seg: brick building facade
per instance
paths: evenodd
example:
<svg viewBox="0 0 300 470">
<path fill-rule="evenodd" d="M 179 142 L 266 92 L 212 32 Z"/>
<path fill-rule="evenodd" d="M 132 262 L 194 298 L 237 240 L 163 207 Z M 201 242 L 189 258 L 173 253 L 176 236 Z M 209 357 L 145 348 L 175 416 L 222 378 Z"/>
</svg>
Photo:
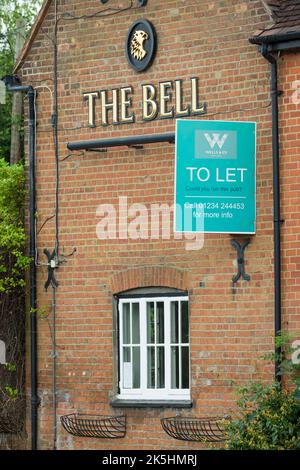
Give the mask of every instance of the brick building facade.
<svg viewBox="0 0 300 470">
<path fill-rule="evenodd" d="M 201 444 L 174 440 L 162 430 L 160 419 L 169 416 L 206 417 L 232 415 L 236 403 L 235 386 L 253 379 L 271 381 L 274 376 L 274 367 L 260 358 L 274 349 L 274 292 L 272 114 L 270 91 L 270 65 L 248 39 L 274 21 L 270 16 L 279 2 L 246 1 L 150 0 L 141 9 L 137 2 L 111 0 L 106 6 L 90 0 L 44 1 L 41 12 L 16 66 L 16 71 L 24 84 L 33 86 L 37 92 L 36 180 L 37 188 L 37 276 L 38 320 L 38 447 L 66 449 L 198 449 Z M 206 103 L 205 113 L 194 118 L 204 120 L 253 121 L 257 123 L 257 205 L 256 232 L 245 251 L 246 269 L 252 279 L 232 282 L 237 269 L 236 253 L 230 243 L 233 238 L 240 242 L 248 237 L 228 234 L 205 234 L 203 249 L 190 250 L 190 240 L 160 237 L 98 239 L 96 229 L 103 215 L 98 205 L 112 204 L 118 212 L 120 197 L 127 197 L 127 204 L 172 204 L 174 197 L 174 144 L 166 142 L 154 143 L 140 148 L 124 147 L 108 148 L 106 152 L 68 151 L 68 142 L 169 133 L 175 132 L 175 118 L 143 120 L 141 104 L 142 84 L 153 84 L 158 91 L 161 83 L 182 80 L 183 98 L 182 109 L 191 102 L 191 78 L 196 78 L 198 103 Z M 282 324 L 285 330 L 296 332 L 300 330 L 299 286 L 300 214 L 298 207 L 300 188 L 298 179 L 300 128 L 299 105 L 295 83 L 299 78 L 300 56 L 294 46 L 293 51 L 285 50 L 278 56 L 279 88 L 283 93 L 279 99 L 281 157 L 282 247 Z M 130 304 L 132 319 L 137 304 L 141 310 L 145 299 L 155 305 L 156 336 L 160 335 L 158 315 L 161 308 L 177 317 L 183 334 L 170 351 L 169 364 L 175 376 L 170 378 L 159 359 L 162 346 L 148 346 L 143 365 L 134 338 L 135 321 L 121 332 L 117 305 Z M 93 439 L 73 436 L 63 429 L 58 417 L 75 412 L 106 415 L 126 414 L 127 430 L 124 439 Z M 143 17 L 154 25 L 157 35 L 157 53 L 152 66 L 138 74 L 128 64 L 125 53 L 125 41 L 131 24 Z M 114 125 L 112 111 L 108 111 L 108 125 L 104 126 L 99 96 L 94 99 L 95 127 L 88 126 L 88 103 L 83 94 L 107 90 L 107 102 L 113 99 L 113 90 L 132 86 L 132 108 L 136 121 Z M 122 399 L 119 373 L 126 353 L 135 357 L 130 382 L 148 380 L 142 369 L 149 367 L 154 389 L 160 389 L 159 381 L 175 380 L 175 389 L 184 389 L 186 393 L 169 396 L 165 393 Z M 54 272 L 60 287 L 45 291 L 44 286 L 48 276 L 44 249 L 55 250 L 56 235 L 55 214 L 57 181 L 52 117 L 55 106 L 55 42 L 57 38 L 57 109 L 59 174 L 58 207 L 58 233 L 60 264 Z M 56 430 L 53 424 L 53 350 L 56 357 Z M 53 349 L 53 298 L 56 306 L 56 343 Z M 108 8 L 121 9 L 106 17 L 94 13 Z M 28 346 L 28 404 L 30 400 L 30 350 Z M 187 300 L 189 305 L 189 321 L 185 312 Z M 30 434 L 30 408 L 27 428 Z M 138 367 L 142 378 L 133 371 Z"/>
</svg>

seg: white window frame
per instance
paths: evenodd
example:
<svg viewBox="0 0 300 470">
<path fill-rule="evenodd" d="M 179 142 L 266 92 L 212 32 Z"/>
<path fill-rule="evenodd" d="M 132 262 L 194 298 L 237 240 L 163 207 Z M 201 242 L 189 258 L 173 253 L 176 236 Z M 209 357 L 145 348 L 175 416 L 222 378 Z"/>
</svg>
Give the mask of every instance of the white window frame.
<svg viewBox="0 0 300 470">
<path fill-rule="evenodd" d="M 191 384 L 190 363 L 190 333 L 189 336 L 189 343 L 171 343 L 171 301 L 179 302 L 184 301 L 190 302 L 188 296 L 164 296 L 163 294 L 160 296 L 149 296 L 145 297 L 141 296 L 129 297 L 119 299 L 119 306 L 118 310 L 119 326 L 118 340 L 119 344 L 119 391 L 118 398 L 124 400 L 190 400 L 190 388 Z M 146 306 L 147 302 L 164 302 L 164 326 L 165 340 L 164 344 L 165 354 L 165 388 L 147 388 L 147 312 Z M 128 303 L 136 303 L 138 302 L 140 306 L 140 366 L 140 383 L 141 387 L 138 389 L 123 388 L 124 381 L 123 362 L 123 316 L 122 314 L 123 310 L 122 305 Z M 171 345 L 189 346 L 189 389 L 175 389 L 171 388 Z M 181 368 L 181 346 L 178 351 L 180 351 L 179 368 Z M 181 315 L 179 315 L 179 331 L 181 331 Z M 181 376 L 179 369 L 179 377 Z"/>
</svg>

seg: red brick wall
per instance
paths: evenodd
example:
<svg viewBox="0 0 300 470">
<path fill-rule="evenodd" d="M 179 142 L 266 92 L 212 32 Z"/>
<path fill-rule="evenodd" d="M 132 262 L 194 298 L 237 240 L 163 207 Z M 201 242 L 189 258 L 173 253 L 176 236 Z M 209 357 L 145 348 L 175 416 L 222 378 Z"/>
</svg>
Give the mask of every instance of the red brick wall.
<svg viewBox="0 0 300 470">
<path fill-rule="evenodd" d="M 106 153 L 76 153 L 60 164 L 59 223 L 60 245 L 67 255 L 75 246 L 78 250 L 56 273 L 60 285 L 57 293 L 58 415 L 76 411 L 104 414 L 114 413 L 109 404 L 113 388 L 113 352 L 112 293 L 136 286 L 165 285 L 188 290 L 190 298 L 192 395 L 194 407 L 181 413 L 193 416 L 230 414 L 235 402 L 235 385 L 254 379 L 272 380 L 274 369 L 259 358 L 273 349 L 273 251 L 271 119 L 269 80 L 269 66 L 247 39 L 269 20 L 260 1 L 212 1 L 150 0 L 145 10 L 136 9 L 110 18 L 59 22 L 58 45 L 59 150 L 61 159 L 68 155 L 66 144 L 70 141 L 174 131 L 175 122 L 171 119 L 142 124 L 137 101 L 142 83 L 199 77 L 201 97 L 208 105 L 207 119 L 256 121 L 258 125 L 257 166 L 257 232 L 246 251 L 246 268 L 252 279 L 232 285 L 232 277 L 236 272 L 236 254 L 230 245 L 231 235 L 206 235 L 204 247 L 201 251 L 186 251 L 184 241 L 164 240 L 100 240 L 96 238 L 97 206 L 104 203 L 118 204 L 118 196 L 128 196 L 128 203 L 173 203 L 174 145 L 156 144 L 142 149 L 111 149 Z M 126 410 L 128 425 L 126 439 L 116 441 L 73 438 L 58 425 L 58 446 L 63 449 L 163 448 L 168 449 L 198 448 L 199 444 L 193 444 L 171 440 L 160 427 L 160 417 L 176 414 L 176 410 Z M 51 125 L 51 94 L 47 88 L 40 88 L 38 97 L 37 170 L 38 229 L 54 212 L 55 167 Z M 82 92 L 126 86 L 134 86 L 137 124 L 86 129 L 87 110 L 82 98 Z M 52 448 L 50 317 L 39 319 L 39 393 L 41 397 L 39 412 L 39 447 L 45 449 Z M 153 22 L 157 31 L 159 44 L 156 60 L 148 72 L 138 75 L 128 66 L 125 58 L 124 44 L 129 25 L 142 16 Z M 37 86 L 47 85 L 53 92 L 53 55 L 51 47 L 55 12 L 52 6 L 22 68 L 23 82 Z M 299 236 L 294 239 L 293 195 L 284 197 L 284 217 L 289 220 L 284 227 L 285 244 L 284 305 L 293 329 L 299 319 L 297 315 L 297 246 Z M 99 10 L 99 1 L 58 1 L 58 14 L 68 11 L 78 16 Z M 41 262 L 45 262 L 43 248 L 54 249 L 54 222 L 51 218 L 38 235 L 38 248 Z M 52 292 L 45 293 L 43 286 L 47 276 L 46 266 L 38 268 L 38 304 L 50 314 Z M 297 166 L 289 152 L 290 170 L 283 164 L 283 177 L 296 178 Z M 288 77 L 289 63 L 297 73 L 295 57 L 283 63 L 283 77 Z M 286 123 L 291 117 L 288 101 L 285 105 Z M 127 2 L 110 1 L 116 6 Z M 295 127 L 300 124 L 295 114 Z M 292 144 L 287 133 L 285 139 Z"/>
<path fill-rule="evenodd" d="M 282 217 L 283 222 L 282 227 L 282 269 L 283 287 L 282 291 L 283 301 L 283 329 L 291 334 L 295 334 L 295 339 L 300 339 L 300 310 L 299 306 L 300 292 L 299 286 L 300 278 L 300 260 L 299 255 L 300 251 L 300 216 L 299 212 L 300 192 L 299 172 L 300 166 L 299 158 L 300 154 L 299 146 L 300 140 L 300 82 L 296 83 L 300 78 L 300 53 L 286 53 L 279 59 L 280 89 L 283 93 L 280 99 L 280 136 L 281 158 L 281 182 L 282 188 L 281 193 Z"/>
</svg>

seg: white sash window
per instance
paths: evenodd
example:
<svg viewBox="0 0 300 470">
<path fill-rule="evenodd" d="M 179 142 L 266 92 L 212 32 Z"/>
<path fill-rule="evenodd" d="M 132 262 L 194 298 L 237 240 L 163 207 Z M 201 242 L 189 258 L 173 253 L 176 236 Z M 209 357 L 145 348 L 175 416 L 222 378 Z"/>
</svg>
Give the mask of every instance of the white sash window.
<svg viewBox="0 0 300 470">
<path fill-rule="evenodd" d="M 120 367 L 119 398 L 126 399 L 166 399 L 171 400 L 190 399 L 190 365 L 188 297 L 170 296 L 166 297 L 127 298 L 119 299 L 119 351 Z"/>
</svg>

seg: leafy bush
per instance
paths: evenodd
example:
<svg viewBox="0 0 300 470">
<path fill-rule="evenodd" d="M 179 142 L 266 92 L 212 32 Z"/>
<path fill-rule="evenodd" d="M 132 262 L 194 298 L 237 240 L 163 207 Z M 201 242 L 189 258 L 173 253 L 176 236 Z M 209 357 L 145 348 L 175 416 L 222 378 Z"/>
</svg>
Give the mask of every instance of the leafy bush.
<svg viewBox="0 0 300 470">
<path fill-rule="evenodd" d="M 14 165 L 10 166 L 2 159 L 0 159 L 0 293 L 7 293 L 13 289 L 20 287 L 24 287 L 24 272 L 29 264 L 29 258 L 24 254 L 25 244 L 25 233 L 23 219 L 23 211 L 25 194 L 24 175 L 23 165 Z"/>
<path fill-rule="evenodd" d="M 6 345 L 6 356 L 9 361 L 6 365 L 0 365 L 0 432 L 21 432 L 24 420 L 24 399 L 23 394 L 25 350 L 24 346 L 25 334 L 25 293 L 24 286 L 25 271 L 31 261 L 25 254 L 24 204 L 25 194 L 25 185 L 24 170 L 22 165 L 15 165 L 9 166 L 4 159 L 0 159 L 0 323 L 1 327 L 0 338 Z"/>
<path fill-rule="evenodd" d="M 225 424 L 227 435 L 226 449 L 235 450 L 281 450 L 300 449 L 300 405 L 295 395 L 287 390 L 281 389 L 279 383 L 268 386 L 257 384 L 253 384 L 247 387 L 244 387 L 239 390 L 240 398 L 238 402 L 239 409 L 241 416 L 237 419 Z"/>
<path fill-rule="evenodd" d="M 227 434 L 226 449 L 233 450 L 283 450 L 300 449 L 300 382 L 299 375 L 300 365 L 292 363 L 291 356 L 293 349 L 290 345 L 291 335 L 281 333 L 274 339 L 278 353 L 269 355 L 264 359 L 271 360 L 273 364 L 275 359 L 279 361 L 279 368 L 278 375 L 285 377 L 285 388 L 277 382 L 269 385 L 254 383 L 238 389 L 239 399 L 237 403 L 239 414 L 237 419 L 224 423 L 225 429 Z"/>
</svg>

